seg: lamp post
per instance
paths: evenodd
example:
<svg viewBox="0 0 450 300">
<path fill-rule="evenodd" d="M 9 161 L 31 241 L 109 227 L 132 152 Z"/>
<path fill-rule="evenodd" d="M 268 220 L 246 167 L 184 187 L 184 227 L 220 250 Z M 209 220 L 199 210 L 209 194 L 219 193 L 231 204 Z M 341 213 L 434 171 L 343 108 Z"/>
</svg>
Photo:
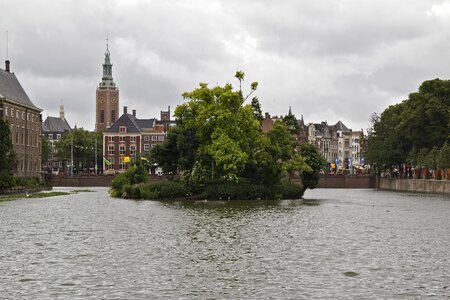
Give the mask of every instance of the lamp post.
<svg viewBox="0 0 450 300">
<path fill-rule="evenodd" d="M 73 159 L 73 136 L 71 136 L 71 176 L 73 176 L 73 162 L 74 164 Z"/>
<path fill-rule="evenodd" d="M 97 167 L 98 169 L 97 160 L 97 138 L 95 135 L 95 151 L 94 149 L 95 153 L 95 165 L 94 170 L 96 177 L 97 175 Z"/>
</svg>

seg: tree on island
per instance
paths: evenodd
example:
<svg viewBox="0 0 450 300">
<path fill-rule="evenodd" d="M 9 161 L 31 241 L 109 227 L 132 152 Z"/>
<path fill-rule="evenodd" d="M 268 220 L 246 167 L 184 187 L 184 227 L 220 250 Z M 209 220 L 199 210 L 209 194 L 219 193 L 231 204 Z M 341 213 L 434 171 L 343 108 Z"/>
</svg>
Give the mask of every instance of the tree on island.
<svg viewBox="0 0 450 300">
<path fill-rule="evenodd" d="M 297 142 L 287 126 L 280 121 L 275 124 L 273 130 L 266 134 L 261 131 L 261 108 L 257 97 L 253 97 L 251 102 L 246 102 L 257 89 L 257 82 L 251 83 L 249 92 L 245 94 L 242 86 L 245 76 L 244 72 L 238 71 L 235 76 L 239 81 L 239 90 L 234 90 L 231 84 L 211 88 L 205 83 L 200 83 L 199 87 L 182 95 L 186 102 L 175 108 L 176 126 L 169 131 L 163 143 L 153 148 L 150 154 L 149 161 L 155 162 L 162 168 L 164 173 L 180 179 L 185 191 L 198 194 L 199 197 L 212 198 L 246 199 L 267 198 L 275 199 L 282 198 L 298 198 L 302 196 L 305 188 L 314 188 L 314 183 L 310 181 L 303 185 L 288 183 L 284 178 L 290 179 L 295 173 L 314 172 L 314 168 L 308 165 L 309 159 L 296 152 Z M 148 187 L 149 185 L 131 185 L 126 182 L 120 182 L 113 191 L 114 195 L 146 194 L 150 197 L 167 197 L 167 191 L 183 191 L 175 182 L 163 183 L 161 187 Z"/>
</svg>

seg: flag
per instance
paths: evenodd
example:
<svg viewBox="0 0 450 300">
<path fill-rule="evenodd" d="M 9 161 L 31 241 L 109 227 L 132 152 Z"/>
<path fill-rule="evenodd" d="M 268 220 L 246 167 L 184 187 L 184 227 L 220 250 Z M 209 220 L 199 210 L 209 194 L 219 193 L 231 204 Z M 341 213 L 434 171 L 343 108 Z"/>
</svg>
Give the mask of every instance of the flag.
<svg viewBox="0 0 450 300">
<path fill-rule="evenodd" d="M 143 160 L 147 162 L 149 162 L 149 160 L 147 158 L 143 157 L 141 157 L 141 160 Z"/>
<path fill-rule="evenodd" d="M 108 166 L 112 165 L 112 163 L 104 157 L 103 156 L 103 162 L 106 163 L 104 164 Z"/>
<path fill-rule="evenodd" d="M 129 156 L 124 156 L 123 158 L 122 156 L 122 161 L 125 163 L 129 163 L 131 160 Z"/>
</svg>

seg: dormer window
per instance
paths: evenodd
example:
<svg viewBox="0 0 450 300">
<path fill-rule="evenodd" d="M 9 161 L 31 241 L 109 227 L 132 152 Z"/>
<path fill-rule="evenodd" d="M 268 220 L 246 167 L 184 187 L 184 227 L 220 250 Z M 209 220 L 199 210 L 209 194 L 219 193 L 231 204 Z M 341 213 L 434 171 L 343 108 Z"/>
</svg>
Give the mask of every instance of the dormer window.
<svg viewBox="0 0 450 300">
<path fill-rule="evenodd" d="M 119 128 L 119 132 L 122 133 L 126 133 L 126 126 L 120 126 Z"/>
</svg>

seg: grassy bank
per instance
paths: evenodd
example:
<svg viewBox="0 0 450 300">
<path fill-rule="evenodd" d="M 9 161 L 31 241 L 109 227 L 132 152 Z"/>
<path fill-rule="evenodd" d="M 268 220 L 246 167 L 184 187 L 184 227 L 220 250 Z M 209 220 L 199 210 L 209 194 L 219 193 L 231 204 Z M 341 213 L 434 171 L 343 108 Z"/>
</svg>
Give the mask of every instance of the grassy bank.
<svg viewBox="0 0 450 300">
<path fill-rule="evenodd" d="M 181 199 L 236 200 L 257 200 L 264 199 L 268 200 L 289 199 L 300 199 L 303 195 L 303 190 L 301 185 L 287 182 L 283 182 L 272 186 L 246 182 L 235 182 L 221 181 L 209 182 L 193 186 L 189 186 L 179 181 L 164 181 L 166 182 L 130 184 L 120 184 L 112 182 L 111 196 L 132 199 L 158 200 L 173 199 Z"/>
</svg>

